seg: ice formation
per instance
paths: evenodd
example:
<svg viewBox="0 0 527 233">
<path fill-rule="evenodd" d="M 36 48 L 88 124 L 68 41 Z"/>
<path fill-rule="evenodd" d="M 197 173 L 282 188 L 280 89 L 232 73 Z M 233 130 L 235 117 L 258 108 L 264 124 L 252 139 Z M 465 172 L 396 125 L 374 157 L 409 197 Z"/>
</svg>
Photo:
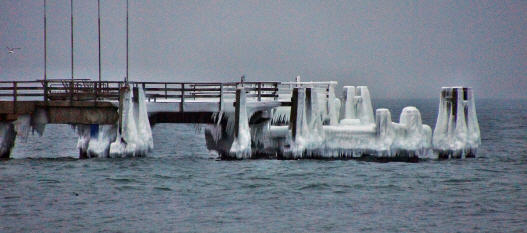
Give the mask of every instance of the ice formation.
<svg viewBox="0 0 527 233">
<path fill-rule="evenodd" d="M 239 159 L 251 157 L 251 137 L 250 133 L 248 117 L 246 107 L 246 93 L 244 87 L 240 87 L 236 90 L 237 92 L 237 96 L 236 103 L 238 106 L 236 107 L 235 118 L 234 139 L 232 145 L 230 149 L 230 153 L 231 157 Z"/>
<path fill-rule="evenodd" d="M 143 156 L 153 149 L 153 143 L 152 134 L 147 112 L 145 96 L 142 87 L 136 87 L 135 93 L 130 90 L 130 88 L 125 89 L 123 94 L 122 125 L 121 132 L 117 131 L 115 141 L 110 145 L 109 154 L 111 157 L 132 156 Z"/>
<path fill-rule="evenodd" d="M 431 158 L 440 157 L 447 153 L 453 154 L 453 157 L 473 155 L 480 143 L 479 130 L 471 88 L 443 88 L 438 119 L 433 138 L 431 127 L 422 123 L 421 114 L 417 108 L 410 106 L 404 108 L 397 123 L 392 121 L 390 110 L 382 108 L 377 109 L 374 115 L 369 91 L 366 86 L 344 86 L 343 107 L 339 112 L 340 101 L 329 88 L 325 94 L 323 90 L 311 87 L 295 87 L 291 96 L 292 107 L 281 106 L 269 111 L 269 120 L 255 124 L 246 124 L 254 112 L 247 104 L 243 97 L 240 102 L 248 109 L 240 120 L 239 134 L 244 136 L 234 137 L 228 132 L 234 123 L 219 123 L 206 131 L 207 144 L 211 150 L 217 150 L 221 155 L 229 146 L 221 145 L 232 143 L 229 158 L 252 158 L 249 154 L 290 159 L 313 158 L 366 158 L 407 161 L 415 161 L 419 158 Z M 240 145 L 243 145 L 244 156 L 233 156 L 231 152 L 240 151 Z M 453 95 L 458 101 L 456 107 L 452 101 Z M 233 118 L 226 113 L 227 118 Z M 214 143 L 210 142 L 214 137 Z"/>
<path fill-rule="evenodd" d="M 34 132 L 35 130 L 41 137 L 44 131 L 45 125 L 48 121 L 45 111 L 41 109 L 37 109 L 32 115 L 22 115 L 18 116 L 18 119 L 12 122 L 4 122 L 0 123 L 0 158 L 9 158 L 11 151 L 15 144 L 16 138 L 22 139 L 24 141 L 26 140 L 31 130 Z"/>
<path fill-rule="evenodd" d="M 481 142 L 480 131 L 475 108 L 475 100 L 471 88 L 458 87 L 443 87 L 441 93 L 438 115 L 435 130 L 434 128 L 433 145 L 434 149 L 440 158 L 459 157 L 474 157 L 477 150 Z"/>
<path fill-rule="evenodd" d="M 137 87 L 132 90 L 128 86 L 122 93 L 123 100 L 122 105 L 122 127 L 120 132 L 117 124 L 103 125 L 75 125 L 74 127 L 78 137 L 77 147 L 80 151 L 81 157 L 111 157 L 134 156 L 143 156 L 153 149 L 153 142 L 152 133 L 148 117 L 144 92 L 141 87 Z"/>
</svg>

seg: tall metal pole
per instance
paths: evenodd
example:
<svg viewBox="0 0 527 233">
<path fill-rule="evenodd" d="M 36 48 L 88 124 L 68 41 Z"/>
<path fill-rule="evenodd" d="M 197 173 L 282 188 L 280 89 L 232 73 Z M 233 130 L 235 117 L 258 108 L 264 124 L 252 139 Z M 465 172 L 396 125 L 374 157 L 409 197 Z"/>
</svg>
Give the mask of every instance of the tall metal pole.
<svg viewBox="0 0 527 233">
<path fill-rule="evenodd" d="M 129 58 L 128 51 L 129 47 L 128 36 L 129 31 L 128 24 L 128 9 L 129 7 L 128 0 L 126 0 L 126 81 L 128 81 L 129 75 L 128 77 L 129 63 Z"/>
<path fill-rule="evenodd" d="M 98 64 L 99 62 L 98 66 L 99 70 L 98 74 L 99 82 L 101 81 L 101 39 L 100 20 L 100 0 L 98 0 Z"/>
<path fill-rule="evenodd" d="M 44 80 L 47 80 L 47 40 L 46 36 L 47 32 L 47 27 L 46 10 L 46 0 L 44 0 Z"/>
<path fill-rule="evenodd" d="M 73 34 L 73 0 L 71 0 L 70 3 L 70 7 L 71 7 L 70 11 L 71 15 L 71 78 L 73 82 L 74 76 L 74 50 L 73 39 L 74 41 Z"/>
</svg>

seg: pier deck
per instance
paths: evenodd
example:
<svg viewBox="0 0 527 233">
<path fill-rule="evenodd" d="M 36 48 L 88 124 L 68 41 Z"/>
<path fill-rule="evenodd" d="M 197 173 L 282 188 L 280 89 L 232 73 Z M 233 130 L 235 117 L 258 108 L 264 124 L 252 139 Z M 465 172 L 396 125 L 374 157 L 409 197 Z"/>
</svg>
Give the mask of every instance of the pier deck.
<svg viewBox="0 0 527 233">
<path fill-rule="evenodd" d="M 46 110 L 49 120 L 49 124 L 114 124 L 118 119 L 118 111 L 120 94 L 123 88 L 141 86 L 144 90 L 147 101 L 149 116 L 152 123 L 212 123 L 210 116 L 214 113 L 234 109 L 235 96 L 237 87 L 243 86 L 247 93 L 247 106 L 264 109 L 291 105 L 290 93 L 294 86 L 307 85 L 328 89 L 331 82 L 303 83 L 305 84 L 279 82 L 157 82 L 94 81 L 81 79 L 49 79 L 47 80 L 25 81 L 0 81 L 0 122 L 8 122 L 16 120 L 20 115 L 30 115 L 41 109 Z"/>
</svg>

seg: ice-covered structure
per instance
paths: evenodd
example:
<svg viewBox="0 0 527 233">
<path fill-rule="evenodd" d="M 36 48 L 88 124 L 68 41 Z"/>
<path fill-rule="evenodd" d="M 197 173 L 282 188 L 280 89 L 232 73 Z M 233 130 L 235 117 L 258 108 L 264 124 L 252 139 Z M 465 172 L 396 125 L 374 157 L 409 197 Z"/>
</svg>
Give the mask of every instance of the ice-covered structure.
<svg viewBox="0 0 527 233">
<path fill-rule="evenodd" d="M 471 88 L 461 87 L 443 87 L 441 91 L 440 101 L 438 115 L 436 125 L 434 130 L 433 143 L 434 151 L 438 154 L 439 158 L 447 158 L 452 157 L 456 158 L 467 157 L 475 157 L 476 152 L 481 142 L 480 131 L 476 113 L 474 96 Z"/>
<path fill-rule="evenodd" d="M 122 100 L 120 123 L 112 125 L 78 125 L 74 126 L 79 138 L 77 145 L 80 152 L 81 156 L 86 158 L 93 157 L 112 157 L 135 156 L 143 156 L 153 149 L 153 142 L 152 133 L 149 121 L 144 92 L 142 87 L 136 87 L 132 89 L 129 86 L 122 89 Z"/>
<path fill-rule="evenodd" d="M 382 108 L 374 110 L 368 86 L 345 86 L 341 98 L 335 95 L 336 82 L 299 82 L 290 83 L 273 83 L 271 87 L 262 87 L 262 83 L 251 84 L 237 83 L 225 91 L 222 83 L 216 96 L 217 87 L 206 86 L 200 90 L 187 89 L 192 99 L 186 97 L 184 84 L 179 88 L 147 88 L 149 96 L 154 98 L 153 102 L 147 102 L 142 86 L 148 83 L 119 83 L 118 88 L 112 89 L 120 95 L 110 98 L 77 99 L 66 102 L 60 100 L 50 104 L 46 102 L 27 102 L 20 106 L 4 104 L 4 112 L 0 117 L 11 120 L 0 123 L 0 157 L 8 158 L 16 138 L 25 138 L 31 129 L 42 135 L 46 124 L 72 124 L 78 136 L 77 145 L 81 158 L 102 157 L 144 156 L 154 148 L 150 120 L 154 123 L 208 123 L 205 132 L 207 148 L 218 152 L 223 159 L 275 158 L 282 159 L 368 159 L 386 161 L 416 161 L 420 158 L 462 158 L 475 156 L 481 140 L 472 89 L 461 87 L 444 87 L 441 92 L 438 116 L 433 134 L 430 126 L 423 124 L 419 110 L 411 106 L 404 108 L 397 122 L 393 122 L 390 110 Z M 164 90 L 164 101 L 160 102 L 154 100 Z M 179 92 L 174 95 L 166 95 L 169 90 Z M 209 96 L 209 99 L 199 99 L 201 95 Z M 21 111 L 14 111 L 16 106 Z"/>
<path fill-rule="evenodd" d="M 332 94 L 330 88 L 326 90 L 313 87 L 294 87 L 291 96 L 291 106 L 280 106 L 263 114 L 247 106 L 243 93 L 240 101 L 242 108 L 239 123 L 240 127 L 229 127 L 232 115 L 226 114 L 222 121 L 205 130 L 208 148 L 219 152 L 223 158 L 233 159 L 267 157 L 274 157 L 284 159 L 301 159 L 305 158 L 328 159 L 354 158 L 380 160 L 416 161 L 420 158 L 442 158 L 449 154 L 453 157 L 472 156 L 479 145 L 479 130 L 472 93 L 469 88 L 443 88 L 438 120 L 433 137 L 431 127 L 422 123 L 421 115 L 418 109 L 411 106 L 404 108 L 397 123 L 392 121 L 389 109 L 380 108 L 374 112 L 368 88 L 364 86 L 344 86 L 342 108 L 340 105 L 341 101 Z M 256 124 L 251 120 L 256 114 L 271 115 Z M 243 140 L 244 150 L 243 156 L 233 152 L 240 151 L 240 140 Z M 453 98 L 458 99 L 456 107 L 452 101 Z M 238 134 L 232 133 L 233 129 Z"/>
</svg>

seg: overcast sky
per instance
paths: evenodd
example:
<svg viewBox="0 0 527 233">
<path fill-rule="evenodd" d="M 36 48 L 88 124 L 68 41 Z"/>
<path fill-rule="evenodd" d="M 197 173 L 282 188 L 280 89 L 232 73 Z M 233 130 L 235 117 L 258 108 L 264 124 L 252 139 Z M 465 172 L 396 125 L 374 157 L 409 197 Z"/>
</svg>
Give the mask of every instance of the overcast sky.
<svg viewBox="0 0 527 233">
<path fill-rule="evenodd" d="M 437 98 L 441 86 L 462 85 L 474 87 L 477 98 L 527 98 L 527 1 L 304 1 L 223 1 L 129 0 L 130 32 L 129 38 L 130 48 L 130 81 L 236 81 L 244 73 L 248 81 L 290 81 L 300 74 L 303 81 L 336 80 L 342 85 L 368 85 L 373 96 L 379 98 Z M 1 0 L 0 8 L 0 80 L 34 80 L 43 78 L 43 0 Z M 126 0 L 101 0 L 102 42 L 102 80 L 122 80 L 125 75 L 125 32 Z M 97 0 L 74 0 L 74 24 L 75 78 L 98 79 L 97 34 Z M 48 78 L 70 78 L 70 0 L 48 0 L 47 20 L 48 24 Z M 9 54 L 6 47 L 21 47 L 13 54 Z"/>
</svg>

